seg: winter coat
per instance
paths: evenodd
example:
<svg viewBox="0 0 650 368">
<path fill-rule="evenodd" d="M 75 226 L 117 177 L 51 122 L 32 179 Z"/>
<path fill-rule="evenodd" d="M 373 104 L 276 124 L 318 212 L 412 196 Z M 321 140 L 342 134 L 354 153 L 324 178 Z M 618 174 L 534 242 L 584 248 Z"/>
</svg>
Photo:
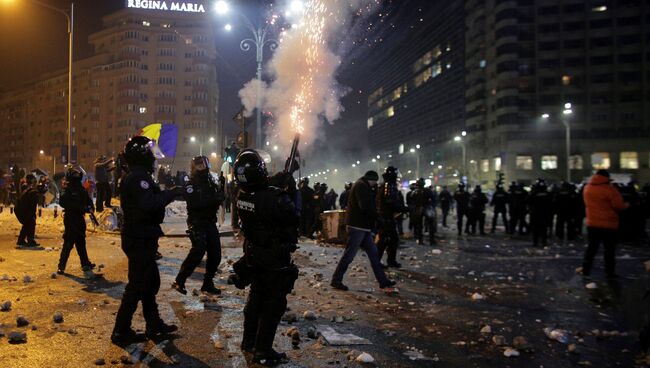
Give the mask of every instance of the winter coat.
<svg viewBox="0 0 650 368">
<path fill-rule="evenodd" d="M 583 196 L 586 208 L 586 222 L 588 227 L 592 227 L 618 230 L 619 224 L 619 217 L 618 213 L 628 207 L 628 204 L 624 203 L 622 197 L 616 188 L 609 183 L 609 178 L 599 175 L 595 175 L 591 177 L 590 181 L 585 187 Z"/>
</svg>

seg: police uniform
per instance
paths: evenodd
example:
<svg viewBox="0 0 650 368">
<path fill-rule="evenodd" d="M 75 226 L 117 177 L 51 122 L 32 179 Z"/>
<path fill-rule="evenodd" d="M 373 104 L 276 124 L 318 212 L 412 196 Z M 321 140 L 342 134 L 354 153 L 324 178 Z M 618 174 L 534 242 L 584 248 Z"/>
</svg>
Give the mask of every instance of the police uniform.
<svg viewBox="0 0 650 368">
<path fill-rule="evenodd" d="M 492 197 L 491 204 L 494 208 L 494 212 L 493 216 L 491 233 L 494 233 L 499 215 L 501 215 L 506 233 L 508 232 L 509 225 L 506 213 L 507 205 L 509 201 L 508 193 L 504 191 L 502 187 L 499 186 L 495 192 Z"/>
<path fill-rule="evenodd" d="M 132 333 L 131 326 L 132 317 L 137 308 L 138 301 L 142 301 L 142 308 L 148 334 L 153 334 L 175 330 L 175 326 L 166 326 L 159 315 L 156 298 L 160 285 L 160 276 L 156 260 L 156 254 L 158 246 L 158 238 L 163 235 L 160 225 L 164 220 L 165 208 L 174 198 L 177 193 L 173 191 L 161 191 L 158 185 L 152 178 L 150 168 L 129 164 L 129 173 L 124 180 L 121 186 L 120 199 L 124 217 L 124 224 L 121 230 L 122 248 L 128 259 L 128 280 L 116 318 L 112 341 L 117 342 L 129 337 Z"/>
<path fill-rule="evenodd" d="M 478 222 L 479 231 L 480 235 L 485 235 L 484 229 L 485 221 L 485 206 L 488 202 L 486 195 L 481 191 L 480 187 L 477 186 L 470 196 L 469 205 L 471 234 L 476 234 L 476 226 Z"/>
<path fill-rule="evenodd" d="M 291 253 L 296 249 L 298 220 L 294 204 L 288 194 L 274 187 L 264 186 L 254 190 L 241 189 L 237 201 L 237 206 L 245 239 L 245 258 L 248 265 L 253 270 L 251 287 L 244 313 L 245 318 L 242 345 L 247 350 L 254 348 L 256 355 L 263 356 L 272 352 L 272 346 L 276 330 L 287 304 L 286 295 L 292 291 L 294 281 L 297 277 L 297 268 L 292 264 Z"/>
<path fill-rule="evenodd" d="M 64 273 L 69 256 L 73 247 L 75 247 L 79 256 L 82 269 L 85 271 L 91 270 L 93 266 L 88 257 L 86 246 L 86 224 L 84 216 L 86 212 L 91 212 L 93 208 L 92 200 L 85 189 L 81 186 L 81 173 L 79 173 L 79 181 L 69 181 L 60 198 L 59 203 L 64 210 L 63 221 L 64 219 L 64 232 L 63 237 L 64 241 L 59 260 L 58 267 L 59 273 Z"/>
<path fill-rule="evenodd" d="M 552 208 L 551 195 L 548 191 L 545 185 L 538 183 L 533 188 L 529 197 L 530 211 L 530 217 L 533 235 L 533 245 L 537 247 L 541 240 L 543 246 L 547 246 L 547 231 L 552 212 Z"/>
<path fill-rule="evenodd" d="M 453 197 L 456 204 L 457 221 L 457 225 L 458 235 L 461 235 L 463 228 L 463 218 L 467 219 L 466 220 L 466 225 L 465 232 L 468 233 L 469 231 L 469 206 L 470 194 L 466 191 L 464 186 L 459 186 L 459 189 L 455 192 Z"/>
<path fill-rule="evenodd" d="M 200 263 L 206 253 L 207 255 L 203 285 L 201 289 L 203 291 L 219 293 L 214 286 L 213 280 L 221 260 L 221 248 L 219 232 L 216 225 L 218 208 L 223 203 L 224 193 L 212 180 L 208 172 L 203 174 L 199 173 L 192 175 L 189 183 L 185 188 L 184 197 L 186 201 L 188 213 L 187 224 L 192 247 L 182 265 L 176 278 L 176 283 L 184 288 L 185 281 Z"/>
<path fill-rule="evenodd" d="M 379 259 L 383 257 L 384 252 L 387 251 L 387 265 L 390 267 L 401 267 L 397 260 L 397 251 L 399 243 L 399 237 L 396 219 L 400 214 L 407 211 L 402 199 L 399 195 L 399 191 L 395 183 L 385 182 L 379 186 L 377 196 L 378 212 L 380 220 L 380 225 L 378 233 L 378 240 L 377 244 Z"/>
</svg>

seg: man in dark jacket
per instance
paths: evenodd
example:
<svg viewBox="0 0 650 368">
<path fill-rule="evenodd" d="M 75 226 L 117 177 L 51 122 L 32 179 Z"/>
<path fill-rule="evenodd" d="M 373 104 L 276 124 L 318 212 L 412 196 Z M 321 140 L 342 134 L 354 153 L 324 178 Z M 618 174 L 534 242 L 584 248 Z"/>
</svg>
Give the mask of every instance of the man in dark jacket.
<svg viewBox="0 0 650 368">
<path fill-rule="evenodd" d="M 315 192 L 309 185 L 309 179 L 305 177 L 301 181 L 299 187 L 301 198 L 302 207 L 301 211 L 300 224 L 300 232 L 302 236 L 312 237 L 312 233 L 309 233 L 313 227 L 313 207 L 312 203 Z"/>
<path fill-rule="evenodd" d="M 181 186 L 173 190 L 162 191 L 151 175 L 154 171 L 155 157 L 152 151 L 153 141 L 143 136 L 137 136 L 130 139 L 125 146 L 124 155 L 129 171 L 121 186 L 120 198 L 125 221 L 121 229 L 122 249 L 128 258 L 128 280 L 116 318 L 111 340 L 114 344 L 122 346 L 133 341 L 137 334 L 131 329 L 132 317 L 137 308 L 138 302 L 142 301 L 142 310 L 146 325 L 146 336 L 151 337 L 176 331 L 177 327 L 173 325 L 168 325 L 160 318 L 156 298 L 160 285 L 160 276 L 156 259 L 159 237 L 163 235 L 160 225 L 165 218 L 165 208 L 177 196 L 182 196 L 185 192 Z"/>
<path fill-rule="evenodd" d="M 507 192 L 503 188 L 502 184 L 498 184 L 494 193 L 491 200 L 490 205 L 494 207 L 494 211 L 492 224 L 491 233 L 494 234 L 499 214 L 501 214 L 502 219 L 506 233 L 508 233 L 508 229 L 509 223 L 506 214 L 506 208 L 509 201 L 509 197 Z"/>
<path fill-rule="evenodd" d="M 92 270 L 94 264 L 89 260 L 86 247 L 86 223 L 84 217 L 85 213 L 90 213 L 94 211 L 92 200 L 82 185 L 81 181 L 83 176 L 82 172 L 75 168 L 69 168 L 66 173 L 66 186 L 60 198 L 59 203 L 64 210 L 64 233 L 63 235 L 64 243 L 62 247 L 57 270 L 57 274 L 64 274 L 67 262 L 73 247 L 76 247 L 85 279 L 93 279 L 95 275 Z"/>
<path fill-rule="evenodd" d="M 509 233 L 513 235 L 518 228 L 519 235 L 524 235 L 528 230 L 528 226 L 526 219 L 528 204 L 528 193 L 520 183 L 512 182 L 509 189 L 510 204 L 509 202 L 510 220 Z"/>
<path fill-rule="evenodd" d="M 417 244 L 423 244 L 424 225 L 428 228 L 430 240 L 430 245 L 436 244 L 434 235 L 436 231 L 435 224 L 435 200 L 434 195 L 431 189 L 425 187 L 425 180 L 421 177 L 416 184 L 416 188 L 411 195 L 412 205 L 413 207 L 411 213 L 413 217 L 412 221 L 414 222 L 414 233 Z"/>
<path fill-rule="evenodd" d="M 574 214 L 577 210 L 577 194 L 573 186 L 567 182 L 562 182 L 558 190 L 555 192 L 553 197 L 554 207 L 556 211 L 556 221 L 555 234 L 560 240 L 564 240 L 565 230 L 566 228 L 567 240 L 571 241 L 575 239 L 576 235 L 575 231 L 576 227 L 574 223 L 575 216 Z"/>
<path fill-rule="evenodd" d="M 442 226 L 447 229 L 447 217 L 449 213 L 451 205 L 453 199 L 451 193 L 448 191 L 447 186 L 443 186 L 439 196 L 439 198 L 442 214 Z"/>
<path fill-rule="evenodd" d="M 469 205 L 470 195 L 465 189 L 465 184 L 461 182 L 458 186 L 458 188 L 454 194 L 453 198 L 456 203 L 457 225 L 458 235 L 461 236 L 463 229 L 463 217 L 466 221 L 465 233 L 469 233 Z"/>
<path fill-rule="evenodd" d="M 367 171 L 363 177 L 356 181 L 351 190 L 348 205 L 347 227 L 348 229 L 348 241 L 344 252 L 332 277 L 331 286 L 340 290 L 347 291 L 348 287 L 342 283 L 344 275 L 360 248 L 365 251 L 371 264 L 375 277 L 379 283 L 380 289 L 389 288 L 395 285 L 395 282 L 388 279 L 385 274 L 379 258 L 374 240 L 377 219 L 376 202 L 376 189 L 378 178 L 378 174 L 374 171 Z"/>
<path fill-rule="evenodd" d="M 103 207 L 111 208 L 111 197 L 112 197 L 110 184 L 109 183 L 109 172 L 112 171 L 111 165 L 113 161 L 112 159 L 107 159 L 104 155 L 100 155 L 95 161 L 95 176 L 97 192 L 96 203 L 96 208 L 99 212 L 103 211 Z"/>
<path fill-rule="evenodd" d="M 200 263 L 203 257 L 207 253 L 204 279 L 201 291 L 212 294 L 220 294 L 221 290 L 215 287 L 213 280 L 221 260 L 221 248 L 219 231 L 216 225 L 218 210 L 224 199 L 223 188 L 215 183 L 211 175 L 209 161 L 206 156 L 196 156 L 191 163 L 191 173 L 190 182 L 186 185 L 184 197 L 187 204 L 188 215 L 187 219 L 188 231 L 192 246 L 189 253 L 181 266 L 178 274 L 172 287 L 183 294 L 188 294 L 184 284 Z"/>
<path fill-rule="evenodd" d="M 37 178 L 32 174 L 28 174 L 26 177 L 26 188 L 21 192 L 15 207 L 15 215 L 22 226 L 18 237 L 17 244 L 20 247 L 36 247 L 41 246 L 35 240 L 36 215 L 36 211 L 40 194 L 37 187 Z"/>
</svg>

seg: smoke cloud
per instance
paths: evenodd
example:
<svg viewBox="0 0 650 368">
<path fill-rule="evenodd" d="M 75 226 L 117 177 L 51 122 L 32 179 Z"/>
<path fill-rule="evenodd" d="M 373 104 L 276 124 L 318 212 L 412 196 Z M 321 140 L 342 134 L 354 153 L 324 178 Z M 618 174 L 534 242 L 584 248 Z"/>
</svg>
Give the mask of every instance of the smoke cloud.
<svg viewBox="0 0 650 368">
<path fill-rule="evenodd" d="M 267 72 L 272 78 L 272 82 L 268 85 L 255 79 L 245 84 L 238 94 L 249 116 L 256 107 L 259 93 L 262 108 L 273 113 L 275 122 L 271 132 L 267 132 L 267 136 L 282 144 L 290 142 L 296 130 L 301 133 L 302 148 L 310 145 L 319 138 L 322 124 L 326 121 L 332 123 L 339 118 L 343 110 L 340 100 L 349 90 L 337 83 L 336 72 L 341 64 L 342 48 L 337 48 L 341 37 L 352 28 L 352 17 L 362 9 L 368 11 L 377 4 L 371 0 L 310 0 L 305 3 L 303 15 L 294 28 L 281 33 L 279 45 L 267 66 Z"/>
</svg>

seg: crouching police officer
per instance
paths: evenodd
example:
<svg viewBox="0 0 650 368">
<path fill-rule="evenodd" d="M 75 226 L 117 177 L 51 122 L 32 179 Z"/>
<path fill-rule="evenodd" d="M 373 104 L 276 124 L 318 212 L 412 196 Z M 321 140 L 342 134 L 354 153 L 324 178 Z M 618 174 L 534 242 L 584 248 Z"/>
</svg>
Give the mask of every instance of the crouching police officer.
<svg viewBox="0 0 650 368">
<path fill-rule="evenodd" d="M 120 198 L 125 222 L 121 230 L 122 248 L 128 259 L 128 280 L 116 318 L 111 341 L 117 345 L 123 345 L 132 341 L 137 336 L 131 327 L 132 317 L 137 308 L 138 301 L 142 302 L 143 315 L 146 323 L 146 337 L 153 338 L 160 334 L 172 333 L 178 329 L 175 325 L 168 325 L 160 318 L 156 301 L 156 296 L 160 286 L 160 276 L 156 260 L 158 239 L 163 233 L 160 226 L 164 219 L 166 206 L 176 197 L 183 194 L 183 188 L 162 191 L 152 177 L 154 171 L 155 157 L 152 151 L 153 141 L 143 136 L 137 136 L 130 139 L 124 149 L 124 156 L 130 170 L 120 187 Z"/>
<path fill-rule="evenodd" d="M 175 281 L 171 287 L 186 295 L 185 282 L 202 260 L 203 256 L 207 253 L 206 270 L 201 291 L 212 294 L 220 294 L 221 290 L 215 287 L 213 280 L 221 260 L 221 248 L 219 232 L 216 225 L 218 208 L 223 203 L 225 196 L 223 190 L 214 181 L 210 173 L 209 159 L 205 156 L 196 156 L 191 163 L 191 175 L 189 184 L 185 188 L 184 196 L 187 204 L 188 218 L 187 217 L 188 231 L 192 246 L 180 269 Z"/>
<path fill-rule="evenodd" d="M 90 279 L 96 277 L 92 270 L 95 265 L 89 261 L 86 246 L 86 224 L 84 215 L 94 211 L 92 200 L 82 185 L 82 179 L 83 175 L 81 171 L 71 166 L 65 173 L 66 186 L 60 198 L 60 204 L 64 209 L 64 233 L 63 237 L 64 241 L 59 260 L 57 274 L 64 274 L 67 262 L 70 254 L 73 247 L 76 247 L 77 252 L 80 259 L 81 265 L 85 278 Z"/>
<path fill-rule="evenodd" d="M 287 306 L 286 294 L 290 293 L 298 276 L 298 269 L 292 262 L 291 255 L 296 249 L 298 221 L 297 212 L 286 187 L 281 189 L 269 185 L 270 179 L 264 162 L 256 150 L 246 149 L 239 154 L 234 165 L 235 178 L 240 188 L 237 205 L 244 235 L 244 256 L 238 263 L 245 263 L 246 276 L 237 270 L 241 267 L 234 267 L 240 279 L 248 278 L 251 284 L 248 300 L 244 310 L 244 328 L 241 348 L 247 352 L 254 352 L 253 362 L 269 365 L 275 365 L 287 359 L 286 354 L 277 352 L 272 347 L 277 327 Z M 248 283 L 235 283 L 236 286 L 242 288 Z M 292 180 L 273 180 L 281 182 L 292 182 Z M 280 176 L 291 176 L 280 172 Z"/>
</svg>

